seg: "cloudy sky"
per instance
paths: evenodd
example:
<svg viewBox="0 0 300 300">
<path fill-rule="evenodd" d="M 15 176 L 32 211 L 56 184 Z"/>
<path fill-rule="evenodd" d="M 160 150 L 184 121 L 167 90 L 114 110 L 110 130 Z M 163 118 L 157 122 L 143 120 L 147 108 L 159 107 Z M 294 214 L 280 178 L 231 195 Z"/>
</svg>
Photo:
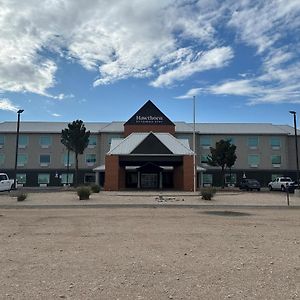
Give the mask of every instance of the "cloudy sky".
<svg viewBox="0 0 300 300">
<path fill-rule="evenodd" d="M 113 0 L 25 0 L 0 0 L 0 121 L 16 120 L 16 110 L 23 108 L 22 120 L 71 121 L 79 118 L 85 121 L 103 121 L 126 120 L 141 106 L 150 99 L 174 121 L 192 121 L 192 97 L 196 95 L 197 107 L 197 122 L 266 122 L 292 124 L 292 118 L 287 111 L 294 110 L 300 113 L 300 0 L 185 0 Z"/>
</svg>

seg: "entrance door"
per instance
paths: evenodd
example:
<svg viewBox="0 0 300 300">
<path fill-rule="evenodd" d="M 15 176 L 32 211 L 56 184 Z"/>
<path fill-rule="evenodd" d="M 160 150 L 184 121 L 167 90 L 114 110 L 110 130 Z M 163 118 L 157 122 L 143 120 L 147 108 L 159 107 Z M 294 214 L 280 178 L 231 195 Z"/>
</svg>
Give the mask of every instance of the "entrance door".
<svg viewBox="0 0 300 300">
<path fill-rule="evenodd" d="M 151 189 L 152 188 L 158 188 L 158 174 L 156 173 L 141 173 L 141 188 Z"/>
</svg>

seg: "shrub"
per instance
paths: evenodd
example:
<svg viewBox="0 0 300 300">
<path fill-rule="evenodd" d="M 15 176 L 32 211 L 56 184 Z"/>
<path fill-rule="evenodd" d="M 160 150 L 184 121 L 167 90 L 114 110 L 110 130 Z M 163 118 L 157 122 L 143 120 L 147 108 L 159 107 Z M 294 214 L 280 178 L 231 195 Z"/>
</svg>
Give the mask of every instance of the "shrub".
<svg viewBox="0 0 300 300">
<path fill-rule="evenodd" d="M 88 200 L 90 196 L 91 192 L 90 188 L 89 187 L 81 186 L 83 187 L 79 187 L 77 190 L 77 195 L 79 196 L 79 200 Z"/>
<path fill-rule="evenodd" d="M 22 192 L 18 194 L 17 197 L 17 201 L 23 201 L 27 198 L 27 194 L 23 192 Z"/>
<path fill-rule="evenodd" d="M 216 193 L 216 189 L 215 189 L 211 187 L 206 187 L 208 188 L 202 188 L 201 191 L 201 196 L 203 197 L 200 197 L 204 200 L 211 200 L 215 194 Z"/>
<path fill-rule="evenodd" d="M 93 184 L 90 186 L 92 193 L 99 193 L 100 191 L 100 186 L 96 184 Z"/>
</svg>

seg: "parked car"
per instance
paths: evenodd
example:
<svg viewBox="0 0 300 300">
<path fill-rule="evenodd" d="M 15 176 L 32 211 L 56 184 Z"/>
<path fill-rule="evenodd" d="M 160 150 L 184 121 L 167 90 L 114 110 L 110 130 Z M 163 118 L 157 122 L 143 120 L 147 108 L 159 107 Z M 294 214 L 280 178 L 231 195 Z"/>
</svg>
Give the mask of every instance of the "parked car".
<svg viewBox="0 0 300 300">
<path fill-rule="evenodd" d="M 253 179 L 242 179 L 239 185 L 240 190 L 241 189 L 246 189 L 244 190 L 250 191 L 255 190 L 260 191 L 261 186 L 259 182 L 257 180 Z"/>
<path fill-rule="evenodd" d="M 10 191 L 12 189 L 14 182 L 14 180 L 10 179 L 9 178 L 7 174 L 5 173 L 0 173 L 0 191 Z"/>
<path fill-rule="evenodd" d="M 275 190 L 277 190 L 286 191 L 286 187 L 287 188 L 291 189 L 289 188 L 293 187 L 294 183 L 292 179 L 289 177 L 277 177 L 277 178 L 268 184 L 269 189 L 270 191 Z"/>
</svg>

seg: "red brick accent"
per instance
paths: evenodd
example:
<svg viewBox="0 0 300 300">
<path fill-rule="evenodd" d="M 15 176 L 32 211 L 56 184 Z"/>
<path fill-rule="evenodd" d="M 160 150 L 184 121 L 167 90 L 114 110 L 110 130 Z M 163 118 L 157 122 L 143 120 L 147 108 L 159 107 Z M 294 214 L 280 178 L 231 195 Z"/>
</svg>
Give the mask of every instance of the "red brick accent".
<svg viewBox="0 0 300 300">
<path fill-rule="evenodd" d="M 173 175 L 173 179 L 174 189 L 177 190 L 182 190 L 183 188 L 183 167 L 181 166 L 178 166 L 174 167 Z"/>
<path fill-rule="evenodd" d="M 191 154 L 190 156 L 186 155 L 187 156 L 183 156 L 183 190 L 186 191 L 192 191 L 194 190 L 193 175 L 193 157 Z"/>
<path fill-rule="evenodd" d="M 108 191 L 116 191 L 125 188 L 125 169 L 120 167 L 119 164 L 119 156 L 117 155 L 107 155 L 105 159 L 105 178 L 104 189 Z"/>
<path fill-rule="evenodd" d="M 124 125 L 124 133 L 125 137 L 129 135 L 134 132 L 151 132 L 149 131 L 156 132 L 167 132 L 173 135 L 175 134 L 175 126 L 173 125 Z"/>
</svg>

